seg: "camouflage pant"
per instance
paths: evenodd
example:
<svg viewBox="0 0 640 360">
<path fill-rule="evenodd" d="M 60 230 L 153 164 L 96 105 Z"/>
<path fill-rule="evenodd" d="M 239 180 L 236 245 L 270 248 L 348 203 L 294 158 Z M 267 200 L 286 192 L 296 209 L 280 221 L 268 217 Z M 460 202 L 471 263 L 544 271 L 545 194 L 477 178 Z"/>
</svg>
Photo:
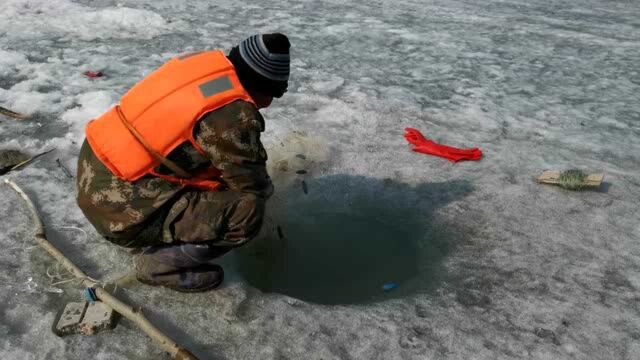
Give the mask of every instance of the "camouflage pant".
<svg viewBox="0 0 640 360">
<path fill-rule="evenodd" d="M 257 235 L 261 227 L 264 215 L 265 200 L 252 194 L 229 191 L 214 192 L 190 191 L 182 194 L 175 202 L 170 203 L 164 208 L 159 210 L 147 225 L 134 237 L 127 239 L 107 239 L 119 245 L 129 247 L 141 247 L 159 245 L 175 245 L 187 243 L 194 243 L 205 244 L 216 247 L 226 247 L 231 248 L 240 246 L 247 242 Z"/>
</svg>

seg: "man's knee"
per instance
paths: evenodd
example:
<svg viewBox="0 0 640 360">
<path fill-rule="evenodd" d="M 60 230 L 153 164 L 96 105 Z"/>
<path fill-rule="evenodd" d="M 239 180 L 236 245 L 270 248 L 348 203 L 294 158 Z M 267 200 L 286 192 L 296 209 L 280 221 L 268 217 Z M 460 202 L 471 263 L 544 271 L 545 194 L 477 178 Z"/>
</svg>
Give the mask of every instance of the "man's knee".
<svg viewBox="0 0 640 360">
<path fill-rule="evenodd" d="M 265 209 L 265 199 L 249 193 L 242 193 L 235 204 L 230 209 L 227 225 L 228 224 L 224 237 L 224 242 L 232 246 L 240 246 L 254 238 L 260 231 L 263 221 Z"/>
<path fill-rule="evenodd" d="M 167 219 L 167 227 L 170 231 L 174 241 L 185 242 L 198 242 L 211 241 L 219 245 L 235 247 L 243 244 L 255 237 L 260 230 L 264 216 L 265 200 L 253 194 L 227 191 L 206 193 L 201 192 L 186 194 L 180 206 L 175 208 Z"/>
</svg>

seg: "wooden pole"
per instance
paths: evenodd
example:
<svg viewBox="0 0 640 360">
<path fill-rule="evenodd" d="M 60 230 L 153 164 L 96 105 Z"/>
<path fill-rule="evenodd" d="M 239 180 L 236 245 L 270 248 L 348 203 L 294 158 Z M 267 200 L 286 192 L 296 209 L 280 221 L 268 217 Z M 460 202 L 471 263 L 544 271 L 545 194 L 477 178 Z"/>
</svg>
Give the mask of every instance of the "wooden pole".
<svg viewBox="0 0 640 360">
<path fill-rule="evenodd" d="M 0 107 L 0 114 L 13 118 L 20 120 L 24 120 L 28 118 L 28 116 L 14 111 L 8 109 L 3 107 Z"/>
<path fill-rule="evenodd" d="M 142 309 L 136 309 L 122 302 L 100 286 L 98 282 L 88 276 L 52 244 L 47 239 L 44 231 L 44 227 L 40 217 L 33 203 L 26 193 L 13 181 L 5 179 L 5 183 L 12 187 L 23 199 L 27 205 L 31 213 L 36 226 L 35 241 L 43 248 L 69 271 L 76 277 L 82 281 L 83 286 L 94 288 L 96 296 L 104 303 L 123 316 L 138 325 L 149 337 L 158 342 L 162 349 L 170 353 L 174 360 L 199 360 L 195 356 L 185 349 L 180 346 L 154 326 L 143 314 Z"/>
<path fill-rule="evenodd" d="M 53 148 L 46 151 L 33 156 L 15 165 L 8 170 L 11 171 L 16 170 L 25 165 L 38 158 L 55 150 L 55 148 Z"/>
</svg>

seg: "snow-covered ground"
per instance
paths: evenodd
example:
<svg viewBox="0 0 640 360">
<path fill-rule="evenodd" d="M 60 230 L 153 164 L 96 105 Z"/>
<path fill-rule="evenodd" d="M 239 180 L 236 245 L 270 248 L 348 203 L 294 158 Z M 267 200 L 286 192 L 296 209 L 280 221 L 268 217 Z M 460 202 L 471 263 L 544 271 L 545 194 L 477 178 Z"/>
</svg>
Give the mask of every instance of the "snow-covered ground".
<svg viewBox="0 0 640 360">
<path fill-rule="evenodd" d="M 67 178 L 55 159 L 74 172 L 85 123 L 113 105 L 130 86 L 174 55 L 193 50 L 230 47 L 253 33 L 280 31 L 291 37 L 293 62 L 290 91 L 264 112 L 268 128 L 262 140 L 270 150 L 272 174 L 278 186 L 263 239 L 221 260 L 228 274 L 224 287 L 212 293 L 185 295 L 132 283 L 118 290 L 118 296 L 144 308 L 152 321 L 203 359 L 640 359 L 640 5 L 639 1 L 448 0 L 330 1 L 2 0 L 0 6 L 0 106 L 31 114 L 34 119 L 22 122 L 0 117 L 0 148 L 21 148 L 33 153 L 58 149 L 23 170 L 5 176 L 22 185 L 35 200 L 45 222 L 49 238 L 90 275 L 108 280 L 127 273 L 132 255 L 100 239 L 74 204 L 74 179 Z M 97 336 L 57 338 L 51 331 L 54 315 L 65 303 L 81 296 L 76 283 L 51 284 L 68 278 L 43 251 L 34 246 L 32 222 L 23 203 L 9 187 L 0 184 L 0 359 L 167 359 L 156 345 L 126 320 L 114 330 Z M 404 127 L 414 127 L 436 141 L 460 147 L 480 147 L 486 156 L 480 161 L 456 163 L 410 151 L 402 135 Z M 601 191 L 573 192 L 534 183 L 541 170 L 570 168 L 606 173 Z M 81 74 L 87 70 L 102 71 L 106 76 L 91 80 Z M 396 290 L 382 291 L 385 283 L 396 283 Z M 273 236 L 278 225 L 286 238 Z"/>
</svg>

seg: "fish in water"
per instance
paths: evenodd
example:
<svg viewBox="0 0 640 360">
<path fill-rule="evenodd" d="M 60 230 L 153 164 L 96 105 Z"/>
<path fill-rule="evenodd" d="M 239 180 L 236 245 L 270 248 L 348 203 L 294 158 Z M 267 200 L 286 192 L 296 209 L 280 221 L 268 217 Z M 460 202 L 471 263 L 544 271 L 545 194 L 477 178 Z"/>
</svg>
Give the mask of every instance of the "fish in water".
<svg viewBox="0 0 640 360">
<path fill-rule="evenodd" d="M 308 194 L 308 187 L 305 181 L 303 180 L 301 183 L 304 194 Z"/>
<path fill-rule="evenodd" d="M 307 173 L 307 171 L 305 170 L 299 170 L 295 172 L 297 173 L 296 174 L 302 175 Z"/>
<path fill-rule="evenodd" d="M 295 157 L 297 158 L 301 158 L 299 159 L 305 160 L 306 158 L 306 156 L 302 154 L 296 154 Z"/>
<path fill-rule="evenodd" d="M 282 229 L 280 225 L 278 225 L 277 228 L 278 235 L 280 240 L 284 239 L 284 235 Z"/>
</svg>

